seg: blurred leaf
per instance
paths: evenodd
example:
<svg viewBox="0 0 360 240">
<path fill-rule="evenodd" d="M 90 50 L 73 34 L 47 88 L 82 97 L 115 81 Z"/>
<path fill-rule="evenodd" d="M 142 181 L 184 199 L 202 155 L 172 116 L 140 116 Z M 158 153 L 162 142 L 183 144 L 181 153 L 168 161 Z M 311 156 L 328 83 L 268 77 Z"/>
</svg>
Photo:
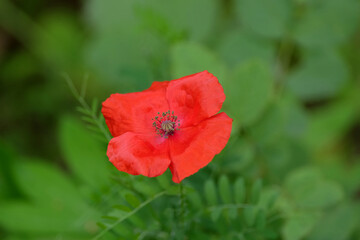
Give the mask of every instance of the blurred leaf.
<svg viewBox="0 0 360 240">
<path fill-rule="evenodd" d="M 303 137 L 306 132 L 308 125 L 309 120 L 308 119 L 308 115 L 301 103 L 300 101 L 292 97 L 287 96 L 282 98 L 279 104 L 279 106 L 281 109 L 282 114 L 284 118 L 283 123 L 284 121 L 284 131 L 289 137 L 296 138 L 301 139 L 299 138 Z"/>
<path fill-rule="evenodd" d="M 247 166 L 248 168 L 254 160 L 255 153 L 255 149 L 253 144 L 245 139 L 243 139 L 236 141 L 236 142 L 233 146 L 233 150 L 226 155 L 224 159 L 225 159 L 224 164 L 221 168 L 222 171 L 225 171 L 238 174 L 245 170 L 246 170 Z"/>
<path fill-rule="evenodd" d="M 103 84 L 107 86 L 119 88 L 128 91 L 136 91 L 144 89 L 144 84 L 150 84 L 153 79 L 149 62 L 150 53 L 147 53 L 147 50 L 157 51 L 159 47 L 158 43 L 152 38 L 145 36 L 138 36 L 134 33 L 128 34 L 127 33 L 117 34 L 106 32 L 89 41 L 86 51 L 87 68 L 92 69 L 99 78 L 101 78 Z"/>
<path fill-rule="evenodd" d="M 283 110 L 279 104 L 280 103 L 274 103 L 269 106 L 266 110 L 262 116 L 249 130 L 251 137 L 255 140 L 257 144 L 266 145 L 276 142 L 279 144 L 280 140 L 284 137 L 284 125 L 285 119 Z"/>
<path fill-rule="evenodd" d="M 26 80 L 33 75 L 37 73 L 39 67 L 34 59 L 28 52 L 24 52 L 20 51 L 13 54 L 10 58 L 10 59 L 4 62 L 0 73 L 2 77 L 3 81 L 14 82 L 22 82 Z"/>
<path fill-rule="evenodd" d="M 211 219 L 215 222 L 218 220 L 222 212 L 222 208 L 218 207 L 216 207 L 211 210 L 212 211 L 211 214 Z"/>
<path fill-rule="evenodd" d="M 87 2 L 85 13 L 90 24 L 95 33 L 86 46 L 85 57 L 88 67 L 101 77 L 102 81 L 107 85 L 113 87 L 121 87 L 127 90 L 138 90 L 143 88 L 144 83 L 150 84 L 152 77 L 149 59 L 154 53 L 160 56 L 163 47 L 161 43 L 156 37 L 145 31 L 141 31 L 139 27 L 140 19 L 135 13 L 135 8 L 140 1 L 126 1 L 108 0 L 104 1 L 92 0 Z"/>
<path fill-rule="evenodd" d="M 261 209 L 261 210 L 258 211 L 255 221 L 256 228 L 260 230 L 264 229 L 266 224 L 266 218 L 265 211 Z"/>
<path fill-rule="evenodd" d="M 125 198 L 128 203 L 134 208 L 138 207 L 141 203 L 141 201 L 133 194 L 129 192 L 130 193 L 125 194 Z"/>
<path fill-rule="evenodd" d="M 326 213 L 318 223 L 308 238 L 310 240 L 320 240 L 324 239 L 329 240 L 343 240 L 350 239 L 351 234 L 353 233 L 357 225 L 359 219 L 359 215 L 357 214 L 359 209 L 354 206 L 350 204 L 344 204 L 331 211 Z"/>
<path fill-rule="evenodd" d="M 163 189 L 167 189 L 171 186 L 170 177 L 168 173 L 168 171 L 163 174 L 157 177 L 156 178 L 156 179 L 159 184 Z"/>
<path fill-rule="evenodd" d="M 213 206 L 217 204 L 218 200 L 217 199 L 217 195 L 216 188 L 215 184 L 213 180 L 210 179 L 206 181 L 204 187 L 204 191 L 205 197 L 209 205 Z"/>
<path fill-rule="evenodd" d="M 279 105 L 276 103 L 269 106 L 267 110 L 264 112 L 263 117 L 258 120 L 253 126 L 253 127 L 249 129 L 251 136 L 255 139 L 258 144 L 263 144 L 265 145 L 275 141 L 275 139 L 278 144 L 280 139 L 284 136 L 284 116 L 282 110 Z"/>
<path fill-rule="evenodd" d="M 343 42 L 354 33 L 359 23 L 360 9 L 360 5 L 359 1 L 353 0 L 346 0 L 342 1 L 334 0 L 321 0 L 317 1 L 309 1 L 306 5 L 306 10 L 303 15 L 299 19 L 299 21 L 295 27 L 294 35 L 296 40 L 301 44 L 307 47 L 320 48 L 326 48 Z"/>
<path fill-rule="evenodd" d="M 291 13 L 291 6 L 290 1 L 284 0 L 273 0 L 269 1 L 265 0 L 240 0 L 236 2 L 236 7 L 238 20 L 247 28 L 262 36 L 266 37 L 275 38 L 279 38 L 283 36 L 287 29 L 287 25 L 290 21 Z"/>
<path fill-rule="evenodd" d="M 161 190 L 159 186 L 159 185 L 155 184 L 157 183 L 153 181 L 136 181 L 132 184 L 134 184 L 134 189 L 139 192 L 143 194 L 148 197 L 151 197 L 160 192 Z"/>
<path fill-rule="evenodd" d="M 187 42 L 182 42 L 184 43 L 179 43 L 173 46 L 171 50 L 172 70 L 172 78 L 178 78 L 206 70 L 215 75 L 221 83 L 226 77 L 226 67 L 215 54 L 200 44 Z"/>
<path fill-rule="evenodd" d="M 258 211 L 258 209 L 254 207 L 250 206 L 252 207 L 246 207 L 243 212 L 245 221 L 248 226 L 253 226 L 255 223 L 256 218 Z"/>
<path fill-rule="evenodd" d="M 99 187 L 108 183 L 109 177 L 109 173 L 107 168 L 108 164 L 105 154 L 105 149 L 79 122 L 69 117 L 63 117 L 60 122 L 59 135 L 59 142 L 67 163 L 71 170 L 78 178 L 94 187 Z"/>
<path fill-rule="evenodd" d="M 260 199 L 260 196 L 262 188 L 262 181 L 261 179 L 257 179 L 254 183 L 251 190 L 251 203 L 256 204 L 257 204 Z"/>
<path fill-rule="evenodd" d="M 0 208 L 0 224 L 10 231 L 15 231 L 37 233 L 44 233 L 83 232 L 94 233 L 97 229 L 93 220 L 96 218 L 96 213 L 90 209 L 77 190 L 65 175 L 55 168 L 47 164 L 34 161 L 28 162 L 24 161 L 16 166 L 15 170 L 17 181 L 21 189 L 30 199 L 32 203 L 16 202 L 17 201 L 2 204 Z"/>
<path fill-rule="evenodd" d="M 21 195 L 20 190 L 16 183 L 14 174 L 15 162 L 16 157 L 15 153 L 9 145 L 0 139 L 0 201 L 9 197 L 15 196 L 19 196 Z"/>
<path fill-rule="evenodd" d="M 258 204 L 259 207 L 265 210 L 271 210 L 274 206 L 279 197 L 280 193 L 280 190 L 275 188 L 267 188 L 261 191 L 261 196 L 260 200 Z"/>
<path fill-rule="evenodd" d="M 288 219 L 283 227 L 282 232 L 282 234 L 285 240 L 299 240 L 306 236 L 311 230 L 319 219 L 319 215 L 313 212 L 301 212 L 293 216 Z"/>
<path fill-rule="evenodd" d="M 239 178 L 235 181 L 234 186 L 234 190 L 235 202 L 238 203 L 244 203 L 246 196 L 245 183 L 243 178 Z"/>
<path fill-rule="evenodd" d="M 306 133 L 305 139 L 308 145 L 314 150 L 320 150 L 327 147 L 332 144 L 336 143 L 339 140 L 346 134 L 353 124 L 355 124 L 358 118 L 360 102 L 360 96 L 357 88 L 353 88 L 346 91 L 343 97 L 324 107 L 320 109 L 312 114 L 309 120 L 309 127 Z"/>
<path fill-rule="evenodd" d="M 188 191 L 187 196 L 188 198 L 190 203 L 197 209 L 201 209 L 203 206 L 203 201 L 199 193 L 197 193 L 199 192 L 194 190 L 189 192 Z"/>
<path fill-rule="evenodd" d="M 154 0 L 150 2 L 146 1 L 142 1 L 143 4 L 140 6 L 146 6 L 150 8 L 154 13 L 161 15 L 170 27 L 171 32 L 172 31 L 176 30 L 180 32 L 185 32 L 186 36 L 191 39 L 199 40 L 209 36 L 213 30 L 216 23 L 216 15 L 219 8 L 219 3 L 215 0 L 200 0 L 196 1 L 188 0 L 174 0 L 170 1 L 162 0 Z M 204 6 L 206 6 L 206 10 L 204 10 Z M 149 19 L 144 19 L 147 21 Z"/>
<path fill-rule="evenodd" d="M 37 203 L 44 206 L 51 206 L 60 209 L 76 209 L 79 213 L 86 207 L 78 191 L 75 187 L 69 180 L 69 178 L 57 169 L 47 164 L 30 159 L 30 162 L 26 161 L 19 163 L 14 170 L 17 182 L 23 192 Z"/>
<path fill-rule="evenodd" d="M 271 74 L 268 65 L 261 61 L 250 61 L 236 67 L 229 82 L 224 82 L 224 87 L 227 98 L 226 106 L 234 117 L 243 125 L 248 126 L 257 120 L 263 112 L 268 104 L 272 90 L 272 83 Z"/>
<path fill-rule="evenodd" d="M 44 59 L 48 63 L 56 70 L 65 71 L 79 71 L 82 65 L 83 57 L 83 49 L 85 37 L 80 27 L 80 25 L 73 16 L 65 12 L 51 12 L 42 17 L 42 25 L 44 32 L 38 32 L 38 34 L 34 36 L 33 47 Z"/>
<path fill-rule="evenodd" d="M 290 173 L 286 181 L 286 189 L 296 204 L 298 207 L 318 209 L 329 207 L 337 203 L 343 199 L 344 195 L 343 191 L 339 184 L 330 181 L 324 180 L 320 173 L 316 169 L 309 167 L 305 168 L 302 168 Z"/>
<path fill-rule="evenodd" d="M 3 203 L 0 207 L 0 222 L 1 226 L 12 232 L 26 232 L 35 234 L 36 233 L 51 233 L 74 232 L 80 232 L 82 231 L 78 224 L 75 224 L 78 216 L 70 211 L 63 212 L 63 210 L 55 208 L 49 208 L 41 206 L 37 206 L 31 205 L 27 203 L 17 202 L 13 202 L 9 203 Z"/>
<path fill-rule="evenodd" d="M 288 86 L 294 94 L 303 100 L 317 100 L 335 96 L 343 88 L 345 83 L 348 79 L 348 70 L 343 60 L 336 54 L 330 51 L 324 52 L 314 52 L 306 56 L 302 65 L 289 76 L 288 82 Z"/>
<path fill-rule="evenodd" d="M 224 36 L 222 40 L 219 45 L 219 53 L 229 66 L 235 66 L 241 63 L 254 59 L 260 59 L 264 61 L 269 63 L 274 61 L 275 55 L 275 49 L 274 45 L 270 42 L 249 34 L 246 32 L 233 31 Z"/>
<path fill-rule="evenodd" d="M 227 176 L 226 175 L 222 175 L 219 179 L 218 187 L 219 189 L 219 193 L 221 198 L 224 204 L 225 203 L 231 203 L 232 201 L 232 197 L 231 193 L 229 180 Z"/>
</svg>

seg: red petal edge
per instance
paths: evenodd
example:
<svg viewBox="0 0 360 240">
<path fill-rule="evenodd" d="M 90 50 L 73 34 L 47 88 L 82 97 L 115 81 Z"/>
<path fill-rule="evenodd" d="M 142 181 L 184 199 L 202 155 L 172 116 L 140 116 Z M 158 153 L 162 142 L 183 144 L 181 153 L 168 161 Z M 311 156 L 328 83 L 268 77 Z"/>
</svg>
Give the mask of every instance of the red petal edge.
<svg viewBox="0 0 360 240">
<path fill-rule="evenodd" d="M 172 173 L 174 182 L 179 183 L 185 178 L 195 173 L 210 162 L 216 154 L 220 153 L 227 143 L 231 132 L 233 120 L 224 113 L 221 113 L 203 121 L 196 126 L 180 129 L 175 135 L 170 138 L 170 148 L 171 162 L 169 167 Z"/>
<path fill-rule="evenodd" d="M 169 83 L 170 82 L 154 82 L 150 88 L 144 91 L 125 94 L 113 94 L 102 103 L 102 113 L 105 119 L 107 125 L 113 137 L 116 137 L 126 132 L 145 133 L 154 132 L 153 122 L 152 118 L 156 116 L 158 112 L 165 112 L 170 110 L 166 97 L 166 89 Z"/>
<path fill-rule="evenodd" d="M 155 177 L 164 173 L 169 166 L 170 162 L 168 143 L 164 138 L 152 135 L 142 135 L 128 132 L 112 139 L 109 143 L 107 151 L 107 155 L 114 166 L 120 171 L 126 172 L 133 175 L 138 175 L 140 174 L 149 177 Z"/>
<path fill-rule="evenodd" d="M 171 111 L 174 111 L 181 123 L 181 127 L 186 127 L 195 125 L 219 112 L 225 99 L 224 90 L 216 77 L 207 71 L 202 72 L 187 76 L 176 80 L 170 81 L 166 94 L 166 97 L 169 103 Z"/>
</svg>

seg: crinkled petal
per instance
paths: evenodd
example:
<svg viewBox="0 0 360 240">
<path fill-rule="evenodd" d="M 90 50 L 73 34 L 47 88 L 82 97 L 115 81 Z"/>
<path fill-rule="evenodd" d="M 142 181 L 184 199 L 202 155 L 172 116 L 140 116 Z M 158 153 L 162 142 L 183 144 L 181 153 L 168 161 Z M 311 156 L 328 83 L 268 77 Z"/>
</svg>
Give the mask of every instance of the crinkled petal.
<svg viewBox="0 0 360 240">
<path fill-rule="evenodd" d="M 137 134 L 128 132 L 112 139 L 109 143 L 107 151 L 107 155 L 114 166 L 119 170 L 134 175 L 138 175 L 140 174 L 149 177 L 154 177 L 163 174 L 169 166 L 170 163 L 168 142 L 165 139 L 153 134 Z"/>
<path fill-rule="evenodd" d="M 180 121 L 182 127 L 186 127 L 198 124 L 199 122 L 216 114 L 219 112 L 225 99 L 225 95 L 222 87 L 216 77 L 207 71 L 204 71 L 199 73 L 187 76 L 170 82 L 167 91 L 166 96 L 170 106 L 171 111 L 174 111 Z"/>
<path fill-rule="evenodd" d="M 196 126 L 186 128 L 182 128 L 178 131 L 170 138 L 169 137 L 171 162 L 169 167 L 172 173 L 174 182 L 179 183 L 185 178 L 195 173 L 200 169 L 205 166 L 213 159 L 216 154 L 220 153 L 227 143 L 232 129 L 232 119 L 224 113 L 221 113 L 203 121 Z"/>
<path fill-rule="evenodd" d="M 102 111 L 107 125 L 113 137 L 118 136 L 126 132 L 145 133 L 154 132 L 154 128 L 151 124 L 155 121 L 151 120 L 156 116 L 158 112 L 165 112 L 170 109 L 166 98 L 166 89 L 169 82 L 154 82 L 150 88 L 145 91 L 125 94 L 113 94 L 106 100 L 102 103 Z"/>
</svg>

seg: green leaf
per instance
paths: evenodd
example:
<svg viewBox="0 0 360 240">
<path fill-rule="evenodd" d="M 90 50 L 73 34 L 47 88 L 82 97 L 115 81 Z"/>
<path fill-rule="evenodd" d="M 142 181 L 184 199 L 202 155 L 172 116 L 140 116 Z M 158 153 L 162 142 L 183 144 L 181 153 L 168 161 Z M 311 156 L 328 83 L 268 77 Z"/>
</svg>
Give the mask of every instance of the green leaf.
<svg viewBox="0 0 360 240">
<path fill-rule="evenodd" d="M 348 77 L 348 72 L 347 67 L 342 59 L 337 54 L 330 51 L 324 52 L 314 52 L 306 56 L 304 61 L 297 70 L 290 74 L 288 81 L 288 87 L 294 94 L 303 100 L 318 100 L 334 96 L 343 89 Z"/>
<path fill-rule="evenodd" d="M 69 177 L 64 174 L 56 168 L 52 166 L 33 159 L 30 161 L 25 161 L 18 164 L 14 169 L 15 171 L 16 181 L 23 192 L 39 205 L 54 207 L 61 209 L 68 209 L 79 213 L 80 212 L 87 209 L 78 191 L 73 184 L 69 181 Z"/>
<path fill-rule="evenodd" d="M 167 28 L 167 32 L 174 31 L 183 32 L 186 37 L 198 40 L 206 38 L 213 30 L 216 23 L 216 16 L 219 5 L 216 0 L 200 0 L 196 1 L 188 0 L 175 0 L 169 1 L 159 0 L 155 0 L 150 2 L 143 1 L 141 5 L 148 7 L 148 11 L 150 11 L 159 18 L 163 19 L 166 24 L 162 23 L 159 28 Z M 145 22 L 151 20 L 148 16 L 142 20 Z M 154 22 L 152 28 L 154 28 L 154 24 L 159 24 L 158 22 Z M 166 32 L 161 31 L 162 34 L 166 34 Z M 206 11 L 204 11 L 204 6 L 206 6 Z M 184 16 L 188 16 L 185 19 Z"/>
<path fill-rule="evenodd" d="M 266 222 L 266 215 L 264 210 L 262 209 L 260 209 L 257 214 L 255 221 L 255 225 L 258 230 L 263 230 L 265 228 Z"/>
<path fill-rule="evenodd" d="M 234 186 L 234 192 L 235 202 L 240 204 L 245 202 L 246 195 L 245 184 L 244 179 L 243 178 L 239 178 L 235 181 Z"/>
<path fill-rule="evenodd" d="M 212 209 L 211 212 L 211 219 L 215 222 L 218 220 L 222 212 L 222 208 L 218 207 L 216 207 Z"/>
<path fill-rule="evenodd" d="M 82 124 L 70 117 L 63 117 L 60 122 L 59 135 L 60 146 L 64 155 L 66 162 L 74 174 L 81 180 L 94 187 L 100 187 L 108 183 L 109 177 L 109 173 L 107 167 L 109 164 L 105 154 L 106 150 L 104 145 L 103 147 L 86 129 Z"/>
<path fill-rule="evenodd" d="M 295 39 L 304 46 L 315 48 L 327 48 L 341 43 L 348 39 L 356 30 L 359 21 L 360 11 L 360 3 L 355 0 L 347 0 L 343 1 L 333 0 L 327 0 L 325 1 L 309 1 L 306 7 L 307 9 L 301 17 L 295 27 L 294 31 Z"/>
<path fill-rule="evenodd" d="M 274 38 L 278 38 L 282 37 L 287 29 L 287 25 L 290 21 L 291 13 L 291 6 L 289 1 L 283 0 L 240 0 L 235 2 L 236 4 L 237 16 L 239 21 L 245 28 L 249 29 L 259 35 L 266 37 Z"/>
<path fill-rule="evenodd" d="M 71 208 L 76 212 L 73 212 L 69 209 L 58 207 L 50 208 L 48 207 L 19 202 L 13 201 L 15 202 L 2 203 L 0 207 L 0 225 L 11 232 L 23 232 L 36 234 L 43 233 L 53 233 L 62 234 L 65 232 L 79 233 L 84 232 L 86 225 L 89 232 L 94 233 L 97 229 L 94 221 L 87 218 L 85 222 L 83 218 L 90 215 L 84 215 L 85 212 L 79 211 L 77 213 L 75 208 Z"/>
<path fill-rule="evenodd" d="M 55 233 L 58 234 L 66 232 L 75 233 L 79 233 L 84 232 L 93 233 L 97 230 L 94 219 L 97 219 L 97 214 L 87 204 L 82 198 L 77 188 L 70 182 L 70 178 L 53 166 L 31 159 L 16 164 L 15 171 L 16 182 L 21 190 L 28 198 L 29 202 L 20 202 L 14 201 L 1 204 L 0 209 L 0 225 L 10 231 L 17 232 L 25 232 L 41 234 Z"/>
<path fill-rule="evenodd" d="M 143 181 L 135 181 L 133 184 L 134 188 L 139 192 L 149 197 L 151 197 L 155 195 L 161 191 L 160 187 L 155 183 L 157 182 Z"/>
<path fill-rule="evenodd" d="M 127 193 L 126 195 L 125 193 L 125 199 L 131 206 L 135 208 L 139 206 L 141 203 L 141 202 L 135 195 L 131 193 Z"/>
<path fill-rule="evenodd" d="M 256 204 L 257 204 L 260 199 L 260 196 L 262 188 L 262 181 L 261 179 L 257 179 L 253 185 L 251 191 L 251 203 Z"/>
<path fill-rule="evenodd" d="M 190 190 L 187 194 L 187 196 L 190 202 L 190 203 L 195 207 L 193 208 L 200 209 L 203 207 L 203 202 L 199 193 L 195 190 L 191 191 Z"/>
<path fill-rule="evenodd" d="M 139 31 L 141 22 L 141 18 L 137 16 L 135 10 L 139 3 L 139 0 L 129 1 L 122 1 L 112 0 L 102 1 L 92 0 L 87 2 L 85 10 L 86 18 L 92 27 L 94 37 L 88 40 L 87 49 L 85 56 L 87 67 L 101 76 L 102 83 L 112 87 L 121 87 L 130 90 L 138 90 L 143 87 L 146 83 L 150 84 L 152 77 L 149 56 L 155 53 L 160 56 L 163 48 L 160 40 L 148 34 L 147 31 Z"/>
<path fill-rule="evenodd" d="M 333 144 L 335 144 L 346 135 L 353 125 L 357 122 L 358 118 L 358 111 L 360 104 L 360 96 L 357 88 L 353 88 L 347 90 L 342 98 L 320 109 L 316 112 L 311 115 L 309 121 L 309 127 L 305 137 L 306 142 L 312 149 L 316 150 L 320 150 L 324 148 L 328 148 Z"/>
<path fill-rule="evenodd" d="M 171 50 L 172 72 L 171 71 L 172 78 L 178 78 L 206 70 L 213 74 L 218 78 L 221 83 L 226 77 L 226 67 L 215 54 L 208 49 L 201 45 L 196 43 L 185 42 L 174 45 Z"/>
<path fill-rule="evenodd" d="M 319 218 L 319 214 L 311 212 L 300 212 L 302 213 L 298 213 L 287 220 L 285 224 L 282 229 L 282 234 L 285 240 L 299 240 L 306 236 L 312 229 L 318 220 Z"/>
<path fill-rule="evenodd" d="M 94 98 L 92 102 L 91 108 L 92 110 L 92 114 L 96 116 L 97 114 L 99 102 L 97 98 Z"/>
<path fill-rule="evenodd" d="M 217 199 L 217 195 L 216 188 L 215 184 L 213 180 L 210 179 L 205 182 L 204 189 L 205 197 L 209 205 L 212 206 L 216 205 L 218 201 Z"/>
<path fill-rule="evenodd" d="M 248 207 L 244 208 L 243 215 L 244 213 L 244 218 L 247 225 L 248 226 L 253 226 L 255 223 L 256 218 L 258 210 L 258 209 L 252 206 L 250 207 Z"/>
<path fill-rule="evenodd" d="M 259 38 L 248 33 L 243 31 L 234 31 L 225 35 L 219 45 L 218 50 L 220 56 L 225 60 L 228 65 L 232 67 L 237 65 L 248 61 L 254 59 L 260 59 L 267 63 L 271 63 L 275 58 L 275 48 L 273 44 L 269 41 Z"/>
<path fill-rule="evenodd" d="M 272 90 L 272 83 L 273 85 L 271 74 L 268 65 L 261 61 L 250 61 L 236 67 L 233 73 L 230 81 L 224 82 L 224 87 L 227 98 L 225 105 L 240 124 L 248 126 L 257 120 L 263 112 L 268 104 Z"/>
<path fill-rule="evenodd" d="M 359 218 L 358 213 L 359 208 L 350 204 L 344 204 L 330 211 L 325 213 L 325 214 L 322 218 L 317 224 L 312 232 L 308 238 L 310 240 L 320 240 L 324 239 L 329 240 L 343 240 L 350 239 L 351 235 L 356 229 L 358 222 Z"/>
<path fill-rule="evenodd" d="M 156 177 L 156 179 L 160 186 L 164 189 L 168 189 L 171 185 L 171 184 L 169 180 L 170 178 L 169 174 L 163 173 L 165 174 L 159 175 L 161 176 Z"/>
<path fill-rule="evenodd" d="M 333 205 L 337 203 L 343 199 L 344 195 L 343 191 L 339 184 L 330 181 L 324 180 L 320 173 L 316 170 L 310 167 L 296 170 L 289 175 L 286 181 L 286 188 L 295 203 L 299 206 L 303 208 L 318 209 L 325 208 Z"/>
<path fill-rule="evenodd" d="M 41 20 L 42 31 L 35 32 L 35 39 L 31 42 L 33 50 L 42 57 L 44 61 L 56 70 L 67 71 L 73 71 L 75 72 L 80 70 L 83 63 L 83 52 L 85 36 L 84 32 L 80 26 L 80 24 L 75 17 L 65 12 L 48 12 Z"/>
<path fill-rule="evenodd" d="M 224 204 L 225 203 L 230 203 L 232 202 L 232 198 L 231 193 L 229 180 L 227 176 L 226 175 L 222 175 L 219 180 L 218 187 L 219 185 L 219 193 L 221 198 Z"/>
<path fill-rule="evenodd" d="M 251 136 L 258 144 L 263 145 L 268 145 L 275 142 L 278 143 L 284 135 L 284 123 L 285 119 L 281 108 L 278 103 L 275 103 L 270 105 L 262 115 L 262 117 L 248 130 Z"/>
<path fill-rule="evenodd" d="M 299 99 L 298 99 L 294 97 L 287 96 L 282 98 L 279 104 L 279 108 L 281 109 L 282 114 L 284 118 L 283 122 L 284 126 L 284 130 L 286 134 L 290 137 L 295 138 L 299 138 L 303 137 L 306 132 L 308 125 L 308 115 Z"/>
</svg>

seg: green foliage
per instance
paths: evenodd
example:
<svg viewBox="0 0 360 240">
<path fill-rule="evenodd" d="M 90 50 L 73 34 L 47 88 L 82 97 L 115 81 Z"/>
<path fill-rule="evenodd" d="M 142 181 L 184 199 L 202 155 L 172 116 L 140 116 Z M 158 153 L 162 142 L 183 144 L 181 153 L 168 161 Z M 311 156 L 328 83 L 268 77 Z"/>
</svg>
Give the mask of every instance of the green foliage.
<svg viewBox="0 0 360 240">
<path fill-rule="evenodd" d="M 317 224 L 321 225 L 323 221 L 321 217 L 329 207 L 339 204 L 344 197 L 343 189 L 337 183 L 325 179 L 317 169 L 309 167 L 299 169 L 289 174 L 285 182 L 286 195 L 280 202 L 280 207 L 287 218 L 282 230 L 283 237 L 287 240 L 294 240 L 301 239 L 310 234 L 320 234 L 316 232 L 321 228 L 314 228 Z M 313 229 L 315 232 L 312 233 Z"/>
<path fill-rule="evenodd" d="M 240 31 L 232 31 L 223 36 L 219 45 L 218 50 L 219 54 L 226 62 L 229 66 L 233 67 L 250 59 L 261 59 L 267 62 L 267 63 L 271 63 L 275 58 L 275 49 L 274 44 L 270 41 L 256 36 L 245 31 Z"/>
<path fill-rule="evenodd" d="M 257 61 L 253 60 L 242 64 L 235 68 L 230 81 L 224 81 L 225 92 L 227 96 L 227 107 L 233 116 L 243 125 L 248 126 L 259 118 L 265 109 L 271 96 L 273 82 L 270 71 L 269 66 L 265 63 L 261 61 Z"/>
<path fill-rule="evenodd" d="M 80 123 L 72 118 L 65 117 L 60 120 L 59 135 L 59 140 L 66 162 L 71 169 L 72 172 L 82 180 L 93 187 L 98 187 L 107 183 L 108 182 L 107 175 L 108 177 L 107 170 L 108 171 L 106 158 L 104 153 L 106 149 L 104 147 L 100 147 L 93 135 L 83 129 Z"/>
<path fill-rule="evenodd" d="M 314 48 L 328 48 L 343 42 L 346 41 L 349 36 L 354 33 L 359 20 L 360 3 L 355 0 L 349 0 L 340 2 L 335 0 L 324 1 L 307 1 L 304 3 L 306 10 L 302 12 L 295 26 L 294 34 L 297 41 L 304 46 Z"/>
<path fill-rule="evenodd" d="M 301 99 L 306 101 L 311 100 L 316 100 L 334 96 L 342 90 L 348 78 L 348 70 L 343 60 L 338 55 L 327 50 L 325 53 L 318 54 L 313 52 L 306 55 L 303 64 L 291 74 L 288 81 L 289 87 L 293 93 L 297 95 Z"/>
<path fill-rule="evenodd" d="M 84 237 L 96 231 L 94 220 L 98 217 L 95 211 L 89 207 L 75 187 L 65 175 L 56 168 L 47 164 L 35 161 L 29 163 L 25 161 L 16 165 L 16 170 L 15 174 L 17 183 L 24 194 L 28 197 L 28 201 L 22 201 L 6 202 L 1 205 L 0 210 L 0 224 L 10 231 L 28 234 L 54 234 L 63 232 L 65 234 L 76 232 Z M 53 187 L 48 187 L 50 182 Z"/>
<path fill-rule="evenodd" d="M 172 78 L 179 78 L 183 76 L 188 75 L 206 70 L 212 73 L 221 80 L 226 79 L 226 67 L 216 55 L 209 50 L 198 44 L 194 43 L 180 43 L 175 45 L 174 45 L 171 51 L 171 57 L 173 65 L 172 68 Z"/>
<path fill-rule="evenodd" d="M 360 103 L 359 87 L 360 51 L 359 43 L 360 0 L 196 0 L 138 0 L 128 1 L 106 0 L 70 1 L 53 0 L 49 5 L 47 1 L 1 0 L 0 5 L 0 133 L 0 240 L 75 239 L 182 239 L 301 240 L 360 240 L 359 195 L 360 170 L 359 137 Z M 154 179 L 118 172 L 106 158 L 106 146 L 111 137 L 101 113 L 101 103 L 112 93 L 125 93 L 144 90 L 153 82 L 173 79 L 204 70 L 213 73 L 223 86 L 226 96 L 222 110 L 234 119 L 233 130 L 226 148 L 206 167 L 184 180 L 180 186 L 172 182 L 170 170 Z M 63 75 L 79 106 L 74 102 L 64 81 L 59 75 Z"/>
<path fill-rule="evenodd" d="M 260 35 L 271 38 L 284 36 L 287 29 L 291 15 L 291 6 L 289 1 L 283 0 L 274 0 L 270 1 L 262 0 L 240 0 L 236 1 L 237 5 L 237 15 L 241 24 L 246 28 Z"/>
</svg>

